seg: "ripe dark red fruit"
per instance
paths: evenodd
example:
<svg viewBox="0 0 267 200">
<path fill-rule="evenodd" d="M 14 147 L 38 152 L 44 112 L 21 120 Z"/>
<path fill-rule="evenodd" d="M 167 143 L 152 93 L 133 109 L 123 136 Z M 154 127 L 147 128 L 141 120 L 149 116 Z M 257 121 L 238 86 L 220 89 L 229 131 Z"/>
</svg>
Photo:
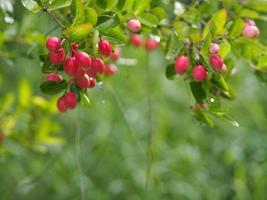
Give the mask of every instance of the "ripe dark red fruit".
<svg viewBox="0 0 267 200">
<path fill-rule="evenodd" d="M 74 77 L 76 74 L 76 72 L 78 68 L 78 66 L 76 62 L 76 58 L 74 57 L 70 57 L 66 59 L 64 65 L 64 69 L 65 73 L 66 73 L 70 76 Z"/>
<path fill-rule="evenodd" d="M 91 87 L 90 86 L 90 79 L 88 75 L 86 74 L 77 79 L 77 84 L 79 88 L 84 89 Z"/>
<path fill-rule="evenodd" d="M 74 92 L 72 91 L 71 91 L 65 94 L 65 103 L 68 108 L 73 109 L 76 107 L 77 103 L 77 98 Z"/>
<path fill-rule="evenodd" d="M 135 33 L 140 31 L 141 29 L 141 22 L 140 24 L 139 20 L 135 19 L 130 19 L 127 24 L 128 25 L 128 29 L 133 32 L 135 32 Z"/>
<path fill-rule="evenodd" d="M 86 53 L 82 51 L 74 51 L 74 54 L 73 54 L 76 59 L 77 63 L 78 66 L 83 68 L 84 69 L 88 69 L 88 68 L 91 64 L 91 60 L 90 56 Z"/>
<path fill-rule="evenodd" d="M 140 47 L 142 44 L 142 39 L 140 35 L 136 34 L 134 35 L 132 35 L 130 39 L 131 42 L 133 46 L 138 47 Z"/>
<path fill-rule="evenodd" d="M 115 52 L 112 52 L 110 56 L 111 60 L 116 61 L 121 57 L 121 50 L 118 46 L 114 51 Z"/>
<path fill-rule="evenodd" d="M 117 71 L 117 67 L 115 65 L 111 64 L 107 65 L 106 65 L 104 74 L 107 75 L 112 75 L 116 74 Z"/>
<path fill-rule="evenodd" d="M 54 81 L 58 83 L 62 81 L 63 79 L 63 78 L 60 74 L 51 72 L 52 73 L 48 73 L 46 77 L 46 80 L 49 81 Z"/>
<path fill-rule="evenodd" d="M 189 66 L 189 58 L 186 56 L 181 56 L 177 58 L 175 64 L 175 69 L 177 73 L 181 75 L 185 73 Z"/>
<path fill-rule="evenodd" d="M 205 68 L 205 67 L 202 66 L 202 65 L 198 65 L 194 67 L 193 72 L 193 78 L 197 81 L 201 82 L 205 80 L 207 77 L 207 72 Z"/>
<path fill-rule="evenodd" d="M 220 48 L 218 44 L 216 43 L 211 43 L 210 48 L 209 50 L 211 54 L 217 54 L 219 52 Z"/>
<path fill-rule="evenodd" d="M 259 29 L 255 26 L 250 25 L 246 25 L 243 31 L 243 36 L 247 38 L 253 38 L 251 39 L 256 38 L 258 37 L 260 33 Z"/>
<path fill-rule="evenodd" d="M 86 72 L 86 74 L 90 77 L 96 77 L 97 75 L 92 66 L 93 65 L 91 65 Z"/>
<path fill-rule="evenodd" d="M 65 100 L 65 96 L 63 96 L 59 98 L 57 102 L 57 107 L 60 113 L 61 111 L 62 113 L 67 111 L 68 109 L 68 107 Z"/>
<path fill-rule="evenodd" d="M 211 57 L 209 58 L 211 66 L 216 70 L 221 70 L 223 66 L 223 64 L 224 64 L 222 59 L 219 55 L 215 54 L 209 56 Z"/>
<path fill-rule="evenodd" d="M 56 51 L 50 51 L 49 53 L 49 57 L 52 64 L 57 65 L 61 64 L 64 60 L 65 56 L 65 52 L 63 48 L 61 48 Z"/>
<path fill-rule="evenodd" d="M 105 67 L 105 66 L 103 62 L 100 58 L 94 58 L 93 57 L 91 66 L 94 72 L 100 74 L 104 73 Z"/>
<path fill-rule="evenodd" d="M 154 51 L 158 46 L 158 42 L 154 39 L 150 38 L 146 40 L 145 43 L 145 47 L 147 51 Z"/>
<path fill-rule="evenodd" d="M 102 55 L 107 56 L 109 56 L 112 52 L 112 47 L 110 43 L 109 42 L 109 41 L 102 39 L 101 39 L 98 44 L 99 51 Z"/>
<path fill-rule="evenodd" d="M 56 37 L 51 37 L 47 40 L 46 47 L 49 51 L 56 51 L 61 48 L 61 39 L 60 39 Z"/>
</svg>

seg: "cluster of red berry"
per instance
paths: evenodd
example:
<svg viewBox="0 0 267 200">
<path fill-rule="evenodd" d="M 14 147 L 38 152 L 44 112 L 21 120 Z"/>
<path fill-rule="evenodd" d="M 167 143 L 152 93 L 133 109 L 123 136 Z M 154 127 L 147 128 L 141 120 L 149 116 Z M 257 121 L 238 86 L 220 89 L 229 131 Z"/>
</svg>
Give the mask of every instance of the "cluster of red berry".
<svg viewBox="0 0 267 200">
<path fill-rule="evenodd" d="M 84 90 L 90 88 L 94 88 L 97 82 L 96 78 L 101 75 L 111 75 L 116 73 L 117 69 L 115 65 L 111 64 L 105 64 L 101 58 L 96 57 L 92 58 L 85 52 L 78 49 L 79 45 L 75 43 L 70 45 L 70 56 L 66 58 L 64 48 L 62 48 L 62 40 L 56 37 L 52 37 L 47 40 L 46 47 L 49 51 L 49 56 L 51 63 L 55 65 L 59 65 L 63 63 L 64 71 L 69 77 L 69 85 L 75 84 L 79 89 Z M 58 99 L 57 105 L 59 112 L 65 112 L 69 109 L 75 108 L 77 104 L 77 96 L 74 92 L 70 90 Z M 100 54 L 104 57 L 109 57 L 113 61 L 117 61 L 120 57 L 120 49 L 116 48 L 113 53 L 112 49 L 112 45 L 107 40 L 101 39 L 98 44 L 98 49 Z M 47 74 L 46 81 L 54 81 L 57 83 L 63 82 L 63 77 L 58 73 L 53 72 Z"/>
<path fill-rule="evenodd" d="M 219 54 L 218 54 L 220 49 L 219 45 L 216 43 L 211 43 L 209 51 L 210 53 L 209 61 L 211 66 L 214 70 L 219 72 L 224 73 L 227 71 L 227 66 L 225 65 L 223 60 Z M 247 19 L 244 21 L 245 25 L 243 31 L 243 36 L 247 38 L 255 38 L 259 36 L 259 30 L 256 26 L 255 22 L 251 19 Z M 182 55 L 176 59 L 175 65 L 175 69 L 178 74 L 182 75 L 186 73 L 190 65 L 190 60 L 188 56 Z M 195 65 L 197 66 L 193 67 L 192 73 L 192 77 L 193 77 L 195 81 L 201 82 L 205 80 L 207 77 L 208 73 L 206 68 L 202 65 Z"/>
<path fill-rule="evenodd" d="M 128 28 L 131 32 L 136 33 L 132 35 L 131 34 L 130 40 L 131 44 L 135 47 L 141 47 L 143 45 L 147 51 L 153 51 L 158 48 L 159 44 L 159 43 L 156 39 L 152 38 L 145 39 L 145 40 L 142 38 L 140 34 L 136 34 L 141 30 L 141 24 L 138 20 L 134 19 L 130 19 L 128 22 Z"/>
</svg>

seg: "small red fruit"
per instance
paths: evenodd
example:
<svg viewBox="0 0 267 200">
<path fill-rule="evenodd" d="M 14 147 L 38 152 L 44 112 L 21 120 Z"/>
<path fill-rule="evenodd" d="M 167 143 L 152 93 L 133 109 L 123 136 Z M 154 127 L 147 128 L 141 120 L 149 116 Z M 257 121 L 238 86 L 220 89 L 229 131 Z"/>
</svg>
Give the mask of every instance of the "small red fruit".
<svg viewBox="0 0 267 200">
<path fill-rule="evenodd" d="M 85 89 L 90 87 L 90 79 L 88 75 L 86 73 L 85 75 L 77 79 L 77 85 L 80 87 L 78 88 Z"/>
<path fill-rule="evenodd" d="M 102 39 L 101 39 L 98 44 L 99 51 L 102 55 L 107 56 L 109 56 L 112 52 L 112 47 L 110 43 L 109 42 L 109 41 Z"/>
<path fill-rule="evenodd" d="M 112 52 L 110 56 L 111 60 L 116 61 L 121 57 L 121 50 L 118 46 L 114 51 L 115 52 Z"/>
<path fill-rule="evenodd" d="M 209 50 L 211 54 L 217 54 L 219 52 L 220 48 L 218 44 L 216 43 L 211 43 L 210 48 Z"/>
<path fill-rule="evenodd" d="M 215 54 L 211 55 L 210 56 L 210 63 L 212 67 L 216 70 L 221 70 L 223 66 L 223 64 L 224 64 L 222 59 L 219 55 Z"/>
<path fill-rule="evenodd" d="M 86 74 L 90 77 L 96 77 L 97 76 L 95 71 L 94 70 L 92 66 L 90 66 L 86 72 Z"/>
<path fill-rule="evenodd" d="M 92 60 L 92 65 L 91 65 L 93 70 L 95 71 L 93 72 L 100 74 L 104 73 L 105 67 L 104 63 L 103 62 L 100 58 L 95 58 L 93 59 Z"/>
<path fill-rule="evenodd" d="M 66 59 L 64 65 L 64 69 L 65 73 L 66 73 L 70 76 L 74 77 L 76 74 L 76 72 L 78 68 L 78 66 L 76 62 L 76 58 L 74 57 L 70 57 Z"/>
<path fill-rule="evenodd" d="M 142 44 L 142 39 L 140 35 L 136 34 L 134 35 L 132 35 L 130 39 L 131 42 L 133 46 L 138 47 L 140 47 Z"/>
<path fill-rule="evenodd" d="M 97 82 L 95 78 L 90 78 L 90 84 L 89 88 L 94 88 L 95 87 Z"/>
<path fill-rule="evenodd" d="M 90 56 L 86 53 L 82 51 L 74 51 L 74 57 L 76 58 L 78 66 L 84 68 L 82 69 L 87 69 L 91 64 L 91 60 Z"/>
<path fill-rule="evenodd" d="M 111 64 L 110 64 L 105 67 L 105 71 L 104 74 L 107 75 L 112 75 L 116 74 L 117 70 L 117 67 L 115 65 Z"/>
<path fill-rule="evenodd" d="M 145 47 L 147 51 L 154 51 L 158 46 L 158 42 L 154 39 L 150 38 L 146 40 L 145 43 Z"/>
<path fill-rule="evenodd" d="M 255 26 L 250 25 L 246 25 L 243 31 L 243 36 L 247 38 L 253 38 L 251 39 L 256 38 L 258 37 L 260 33 L 259 29 Z"/>
<path fill-rule="evenodd" d="M 74 92 L 72 91 L 68 92 L 65 96 L 65 103 L 68 108 L 73 109 L 76 107 L 77 103 L 77 98 Z"/>
<path fill-rule="evenodd" d="M 62 113 L 67 111 L 68 109 L 68 107 L 65 100 L 65 96 L 63 96 L 59 98 L 57 102 L 57 107 L 60 113 L 61 111 Z"/>
<path fill-rule="evenodd" d="M 180 74 L 181 75 L 185 73 L 189 66 L 189 62 L 190 62 L 188 57 L 186 56 L 181 56 L 177 58 L 175 64 L 175 68 L 176 72 Z"/>
<path fill-rule="evenodd" d="M 51 37 L 47 40 L 46 47 L 49 51 L 56 51 L 61 48 L 61 39 L 60 39 L 56 37 Z"/>
<path fill-rule="evenodd" d="M 46 80 L 49 81 L 54 81 L 58 83 L 62 81 L 63 79 L 63 78 L 60 74 L 51 72 L 52 73 L 48 73 L 46 77 Z"/>
<path fill-rule="evenodd" d="M 197 81 L 201 82 L 205 80 L 207 77 L 207 72 L 205 68 L 205 67 L 202 66 L 202 65 L 198 65 L 194 67 L 193 72 L 193 78 Z"/>
<path fill-rule="evenodd" d="M 52 64 L 57 65 L 61 64 L 64 60 L 65 56 L 65 52 L 63 48 L 61 48 L 56 51 L 50 51 L 49 54 L 50 60 Z"/>
<path fill-rule="evenodd" d="M 127 24 L 128 25 L 128 29 L 133 32 L 139 32 L 141 29 L 141 22 L 140 24 L 139 20 L 135 19 L 130 19 Z"/>
</svg>

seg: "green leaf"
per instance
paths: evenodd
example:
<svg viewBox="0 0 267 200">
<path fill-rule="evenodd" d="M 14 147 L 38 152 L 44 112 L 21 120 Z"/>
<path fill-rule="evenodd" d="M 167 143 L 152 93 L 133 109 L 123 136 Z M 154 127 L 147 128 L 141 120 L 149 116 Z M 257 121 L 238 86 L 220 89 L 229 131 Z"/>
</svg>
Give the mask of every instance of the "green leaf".
<svg viewBox="0 0 267 200">
<path fill-rule="evenodd" d="M 169 64 L 166 68 L 166 72 L 165 70 L 166 77 L 170 80 L 174 80 L 176 75 L 177 75 L 176 71 L 175 70 L 174 63 L 171 63 L 173 64 Z"/>
<path fill-rule="evenodd" d="M 198 103 L 202 103 L 206 98 L 207 96 L 205 91 L 202 86 L 202 83 L 196 82 L 190 82 L 190 85 L 192 93 Z"/>
<path fill-rule="evenodd" d="M 214 126 L 214 123 L 212 119 L 207 112 L 208 111 L 202 110 L 197 110 L 196 112 L 195 110 L 195 115 L 194 115 L 196 119 L 200 122 L 208 125 L 212 127 Z"/>
<path fill-rule="evenodd" d="M 19 99 L 18 97 L 20 105 L 25 107 L 28 106 L 31 99 L 31 88 L 29 82 L 25 79 L 24 79 L 20 81 L 19 88 Z"/>
<path fill-rule="evenodd" d="M 261 70 L 257 70 L 254 72 L 256 76 L 259 81 L 265 84 L 267 83 L 267 73 L 265 72 L 259 71 Z"/>
<path fill-rule="evenodd" d="M 32 0 L 21 0 L 22 5 L 28 10 L 34 13 L 36 13 L 40 11 L 41 9 L 41 8 L 36 1 Z"/>
<path fill-rule="evenodd" d="M 90 34 L 93 28 L 91 23 L 85 23 L 83 24 L 74 26 L 69 28 L 64 31 L 64 35 L 67 36 L 69 41 L 71 42 L 80 41 L 88 37 Z"/>
<path fill-rule="evenodd" d="M 71 4 L 72 0 L 55 0 L 50 4 L 47 6 L 50 8 L 47 8 L 51 11 L 61 9 L 67 7 L 69 7 Z"/>
<path fill-rule="evenodd" d="M 240 13 L 241 18 L 242 17 L 245 17 L 253 19 L 257 19 L 259 17 L 259 13 L 253 10 L 249 9 L 243 8 Z"/>
<path fill-rule="evenodd" d="M 142 24 L 143 24 L 151 28 L 156 27 L 154 26 L 158 25 L 159 21 L 157 17 L 155 15 L 148 13 L 143 13 L 139 15 L 138 18 Z"/>
<path fill-rule="evenodd" d="M 134 7 L 134 13 L 135 15 L 139 15 L 141 13 L 146 9 L 149 8 L 150 4 L 151 4 L 151 0 L 135 0 Z"/>
<path fill-rule="evenodd" d="M 43 61 L 41 72 L 42 70 L 42 73 L 47 73 L 56 71 L 59 67 L 57 65 L 53 65 L 50 60 L 48 56 L 46 56 Z"/>
<path fill-rule="evenodd" d="M 212 35 L 216 35 L 222 31 L 226 23 L 227 19 L 227 13 L 225 9 L 220 9 L 222 10 L 217 11 L 213 16 L 210 22 L 211 23 L 210 26 L 211 31 L 215 34 Z"/>
<path fill-rule="evenodd" d="M 82 105 L 86 107 L 90 107 L 91 105 L 91 104 L 90 100 L 86 91 L 84 91 L 80 90 L 80 96 L 79 94 L 80 98 L 80 101 Z"/>
<path fill-rule="evenodd" d="M 262 0 L 254 0 L 252 1 L 248 1 L 247 5 L 246 6 L 254 10 L 261 11 L 267 11 L 267 2 Z"/>
<path fill-rule="evenodd" d="M 90 23 L 94 26 L 97 24 L 98 16 L 96 12 L 93 8 L 89 7 L 88 6 L 85 10 L 85 22 L 89 22 Z"/>
<path fill-rule="evenodd" d="M 222 42 L 219 46 L 220 46 L 219 55 L 223 58 L 228 55 L 228 54 L 231 50 L 231 44 L 227 41 Z"/>
<path fill-rule="evenodd" d="M 229 34 L 230 37 L 234 38 L 239 36 L 239 34 L 240 36 L 244 28 L 245 23 L 244 22 L 240 17 L 239 19 L 235 20 L 232 26 L 231 27 Z"/>
<path fill-rule="evenodd" d="M 97 26 L 96 24 L 95 30 L 103 30 L 108 28 L 112 28 L 118 25 L 119 25 L 119 21 L 117 17 L 115 16 L 116 17 L 112 16 L 114 17 L 107 16 L 109 17 L 103 16 L 99 17 L 98 19 Z"/>
<path fill-rule="evenodd" d="M 54 81 L 47 81 L 43 83 L 42 83 L 40 87 L 42 92 L 46 94 L 50 94 L 51 95 L 59 93 L 67 89 L 68 85 L 67 81 L 65 80 L 61 81 L 63 82 L 58 83 Z"/>
<path fill-rule="evenodd" d="M 151 8 L 151 13 L 156 16 L 159 20 L 163 20 L 162 19 L 166 18 L 166 14 L 165 10 L 161 7 L 156 7 L 152 9 Z"/>
<path fill-rule="evenodd" d="M 135 0 L 125 0 L 124 7 L 123 6 L 123 11 L 126 11 L 128 13 L 132 12 Z"/>
<path fill-rule="evenodd" d="M 112 42 L 112 43 L 116 43 L 117 45 L 126 43 L 127 41 L 127 37 L 123 31 L 122 31 L 120 27 L 115 27 L 117 28 L 108 29 L 100 31 L 101 35 L 102 35 Z"/>
<path fill-rule="evenodd" d="M 72 0 L 71 6 L 71 10 L 73 17 L 72 23 L 73 27 L 75 25 L 82 24 L 84 21 L 85 17 L 85 13 L 84 6 L 82 0 Z"/>
</svg>

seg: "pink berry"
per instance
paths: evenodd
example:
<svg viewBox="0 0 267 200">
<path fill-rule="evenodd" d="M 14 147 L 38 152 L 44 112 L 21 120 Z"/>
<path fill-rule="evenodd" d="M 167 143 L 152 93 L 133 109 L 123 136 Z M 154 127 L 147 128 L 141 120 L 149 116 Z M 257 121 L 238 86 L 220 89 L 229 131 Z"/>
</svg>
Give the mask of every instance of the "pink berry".
<svg viewBox="0 0 267 200">
<path fill-rule="evenodd" d="M 244 20 L 245 24 L 245 25 L 256 26 L 256 24 L 254 20 L 250 19 L 246 19 Z"/>
<path fill-rule="evenodd" d="M 158 42 L 154 39 L 150 38 L 146 40 L 145 43 L 145 47 L 147 51 L 151 51 L 155 50 L 158 46 Z"/>
<path fill-rule="evenodd" d="M 63 113 L 64 111 L 65 113 L 68 109 L 68 108 L 65 101 L 65 96 L 63 96 L 59 98 L 57 102 L 57 107 L 59 111 Z"/>
<path fill-rule="evenodd" d="M 217 54 L 219 52 L 220 48 L 218 44 L 216 43 L 211 43 L 210 48 L 209 50 L 211 54 Z"/>
<path fill-rule="evenodd" d="M 66 59 L 64 65 L 64 69 L 65 73 L 66 73 L 70 76 L 74 77 L 76 74 L 76 72 L 78 68 L 78 66 L 76 62 L 76 58 L 74 57 L 70 57 Z"/>
<path fill-rule="evenodd" d="M 56 51 L 50 51 L 49 54 L 50 60 L 52 64 L 57 65 L 61 64 L 64 60 L 65 56 L 65 52 L 63 48 L 61 48 Z"/>
<path fill-rule="evenodd" d="M 216 70 L 221 70 L 223 66 L 223 64 L 224 64 L 222 59 L 219 55 L 215 54 L 211 55 L 210 56 L 210 63 L 212 67 Z"/>
<path fill-rule="evenodd" d="M 93 72 L 100 74 L 104 73 L 105 67 L 104 63 L 103 62 L 100 58 L 95 58 L 93 59 L 92 60 L 92 65 L 91 65 L 93 70 L 95 71 Z"/>
<path fill-rule="evenodd" d="M 105 70 L 104 74 L 107 75 L 112 75 L 116 74 L 117 70 L 117 67 L 115 65 L 111 64 L 109 66 L 108 64 L 105 68 Z"/>
<path fill-rule="evenodd" d="M 63 79 L 63 78 L 60 74 L 51 72 L 52 73 L 48 73 L 46 79 L 48 81 L 55 81 L 57 83 L 61 82 Z"/>
<path fill-rule="evenodd" d="M 109 41 L 102 39 L 101 39 L 98 44 L 99 51 L 102 55 L 107 56 L 109 56 L 112 52 L 112 47 L 110 43 L 109 42 Z"/>
<path fill-rule="evenodd" d="M 197 81 L 201 82 L 205 80 L 207 77 L 207 72 L 205 68 L 205 67 L 202 66 L 202 65 L 198 65 L 194 67 L 193 72 L 193 78 Z"/>
<path fill-rule="evenodd" d="M 175 64 L 175 68 L 176 72 L 180 74 L 181 75 L 185 73 L 189 66 L 189 62 L 190 62 L 188 57 L 186 56 L 181 56 L 177 58 Z"/>
<path fill-rule="evenodd" d="M 256 38 L 258 37 L 260 33 L 258 28 L 255 26 L 250 25 L 246 25 L 244 28 L 243 32 L 243 36 L 247 38 Z"/>
<path fill-rule="evenodd" d="M 133 32 L 139 32 L 141 29 L 141 23 L 137 20 L 135 19 L 131 19 L 129 20 L 127 26 L 128 24 L 128 29 Z"/>
<path fill-rule="evenodd" d="M 77 103 L 77 98 L 74 92 L 72 91 L 71 91 L 66 94 L 65 95 L 65 103 L 68 108 L 73 109 L 76 107 Z"/>
<path fill-rule="evenodd" d="M 90 79 L 88 75 L 86 73 L 85 75 L 80 77 L 80 78 L 77 79 L 77 85 L 80 87 L 78 88 L 85 89 L 90 87 Z"/>
<path fill-rule="evenodd" d="M 134 35 L 132 35 L 130 39 L 133 46 L 138 47 L 140 47 L 142 44 L 142 39 L 140 35 L 136 34 Z"/>
<path fill-rule="evenodd" d="M 114 51 L 115 52 L 112 52 L 110 56 L 111 60 L 116 61 L 121 57 L 121 50 L 118 46 Z"/>
<path fill-rule="evenodd" d="M 86 69 L 91 65 L 91 60 L 90 56 L 86 53 L 82 51 L 74 51 L 74 54 L 73 54 L 77 61 L 78 66 L 83 68 Z"/>
<path fill-rule="evenodd" d="M 56 37 L 51 37 L 47 40 L 46 47 L 49 51 L 56 51 L 61 48 L 61 39 L 60 39 Z"/>
</svg>

